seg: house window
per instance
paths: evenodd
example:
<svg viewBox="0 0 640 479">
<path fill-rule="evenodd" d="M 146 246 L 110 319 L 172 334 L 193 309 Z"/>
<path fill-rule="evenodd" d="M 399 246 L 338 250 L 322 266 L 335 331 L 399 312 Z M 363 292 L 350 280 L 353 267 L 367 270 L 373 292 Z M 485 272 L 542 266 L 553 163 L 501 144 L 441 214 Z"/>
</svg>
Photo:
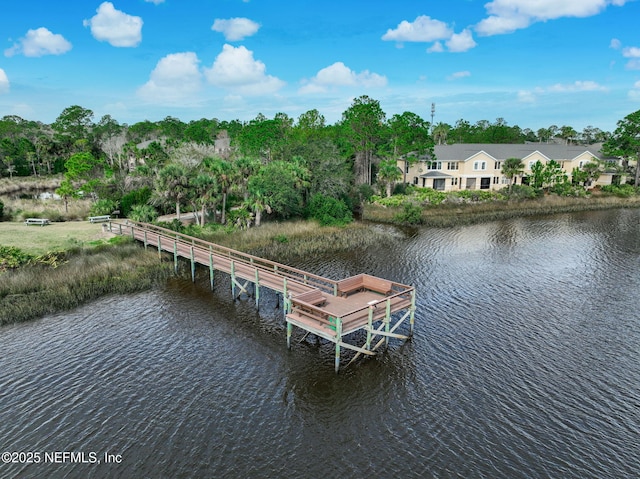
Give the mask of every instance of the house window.
<svg viewBox="0 0 640 479">
<path fill-rule="evenodd" d="M 448 162 L 447 165 L 447 170 L 458 170 L 458 162 Z"/>
<path fill-rule="evenodd" d="M 509 179 L 508 178 L 503 176 L 501 179 L 501 184 L 506 185 L 510 184 L 509 183 Z"/>
<path fill-rule="evenodd" d="M 474 162 L 474 170 L 486 170 L 486 162 L 484 161 L 478 161 Z"/>
<path fill-rule="evenodd" d="M 582 168 L 583 166 L 586 162 L 583 160 L 579 162 L 579 168 Z"/>
<path fill-rule="evenodd" d="M 444 191 L 445 189 L 445 179 L 434 179 L 433 182 L 433 188 L 436 190 L 440 191 Z"/>
<path fill-rule="evenodd" d="M 494 169 L 496 170 L 500 170 L 502 166 L 502 162 L 500 161 L 496 161 L 494 165 Z"/>
<path fill-rule="evenodd" d="M 534 165 L 536 165 L 534 164 L 538 162 L 536 161 L 529 161 L 528 164 L 528 169 L 531 170 L 533 166 Z"/>
<path fill-rule="evenodd" d="M 409 173 L 410 166 L 408 162 L 405 162 L 405 173 Z"/>
<path fill-rule="evenodd" d="M 499 184 L 499 177 L 494 177 L 493 180 L 493 184 Z"/>
<path fill-rule="evenodd" d="M 413 183 L 414 185 L 418 185 L 418 177 L 414 177 L 413 179 Z"/>
<path fill-rule="evenodd" d="M 480 181 L 480 189 L 490 189 L 491 181 L 491 177 L 482 177 Z"/>
<path fill-rule="evenodd" d="M 456 177 L 454 178 L 452 178 L 451 183 L 452 186 L 458 185 L 458 178 Z"/>
<path fill-rule="evenodd" d="M 432 170 L 438 170 L 442 169 L 442 162 L 438 161 L 427 162 L 427 169 Z"/>
</svg>

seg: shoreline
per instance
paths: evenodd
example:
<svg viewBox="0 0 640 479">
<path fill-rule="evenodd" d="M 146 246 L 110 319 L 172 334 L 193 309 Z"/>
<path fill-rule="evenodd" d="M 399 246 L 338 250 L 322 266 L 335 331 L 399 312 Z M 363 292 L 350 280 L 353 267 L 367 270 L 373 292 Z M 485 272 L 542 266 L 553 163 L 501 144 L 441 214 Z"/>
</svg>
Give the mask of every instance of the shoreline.
<svg viewBox="0 0 640 479">
<path fill-rule="evenodd" d="M 583 198 L 572 198 L 552 196 L 547 196 L 537 199 L 497 202 L 499 201 L 457 204 L 445 204 L 423 207 L 420 217 L 421 223 L 415 226 L 440 227 L 447 227 L 468 225 L 514 218 L 611 209 L 626 208 L 640 208 L 640 196 L 634 196 L 627 198 L 611 196 L 603 196 Z M 386 207 L 369 204 L 364 206 L 363 215 L 363 220 L 396 225 L 403 224 L 395 220 L 396 215 L 402 212 L 402 207 Z"/>
<path fill-rule="evenodd" d="M 55 266 L 40 264 L 29 264 L 0 273 L 3 280 L 0 285 L 0 326 L 28 321 L 74 308 L 107 295 L 137 292 L 157 287 L 174 275 L 173 261 L 158 259 L 157 252 L 145 250 L 127 237 L 127 241 L 116 241 L 97 244 L 88 241 L 85 245 L 74 244 L 57 253 L 64 259 Z M 267 223 L 259 228 L 229 233 L 203 233 L 203 239 L 272 260 L 294 266 L 297 259 L 306 256 L 353 250 L 392 239 L 392 234 L 379 226 L 386 224 L 399 225 L 392 219 L 402 208 L 386 208 L 366 205 L 362 220 L 343 227 L 321 227 L 313 221 L 299 221 L 280 223 Z M 620 208 L 640 208 L 640 197 L 623 198 L 611 197 L 594 198 L 545 198 L 511 203 L 504 208 L 496 208 L 496 203 L 453 205 L 442 205 L 423 208 L 420 227 L 450 227 L 523 217 Z M 182 267 L 177 276 L 184 276 L 186 270 Z"/>
</svg>

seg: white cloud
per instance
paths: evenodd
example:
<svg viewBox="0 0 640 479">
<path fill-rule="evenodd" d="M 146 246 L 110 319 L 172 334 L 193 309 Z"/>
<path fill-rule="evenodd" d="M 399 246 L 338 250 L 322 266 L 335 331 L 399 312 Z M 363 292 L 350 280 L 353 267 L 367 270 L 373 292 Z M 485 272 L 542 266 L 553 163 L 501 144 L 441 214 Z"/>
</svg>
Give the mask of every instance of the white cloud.
<svg viewBox="0 0 640 479">
<path fill-rule="evenodd" d="M 72 45 L 61 34 L 54 34 L 46 28 L 41 27 L 35 30 L 29 29 L 25 37 L 4 52 L 5 56 L 10 57 L 21 52 L 24 56 L 31 57 L 38 57 L 46 55 L 61 55 L 72 49 Z"/>
<path fill-rule="evenodd" d="M 522 103 L 535 103 L 536 99 L 534 92 L 530 91 L 523 90 L 518 92 L 518 101 Z"/>
<path fill-rule="evenodd" d="M 630 99 L 635 101 L 640 100 L 640 81 L 636 81 L 633 86 L 631 90 L 628 92 L 628 96 Z"/>
<path fill-rule="evenodd" d="M 341 62 L 337 62 L 318 71 L 315 77 L 307 81 L 305 85 L 300 88 L 299 92 L 304 94 L 309 93 L 318 93 L 325 92 L 333 87 L 350 86 L 373 88 L 386 86 L 387 82 L 387 77 L 365 70 L 359 73 L 356 73 Z"/>
<path fill-rule="evenodd" d="M 489 16 L 477 24 L 475 29 L 478 34 L 487 36 L 499 34 L 510 33 L 518 29 L 525 28 L 535 22 L 551 20 L 566 17 L 586 17 L 595 15 L 601 12 L 609 5 L 620 6 L 624 5 L 628 0 L 565 0 L 560 2 L 556 0 L 494 0 L 484 5 Z"/>
<path fill-rule="evenodd" d="M 465 28 L 461 33 L 457 34 L 453 34 L 450 39 L 445 42 L 445 44 L 450 52 L 464 52 L 475 47 L 477 44 L 473 39 L 471 31 Z"/>
<path fill-rule="evenodd" d="M 149 3 L 154 3 L 156 5 L 163 3 L 164 3 L 165 0 L 144 0 Z"/>
<path fill-rule="evenodd" d="M 9 91 L 10 85 L 8 77 L 5 72 L 1 67 L 0 69 L 0 94 L 8 93 Z"/>
<path fill-rule="evenodd" d="M 575 81 L 574 83 L 568 84 L 557 84 L 550 86 L 547 90 L 551 92 L 571 92 L 594 91 L 607 91 L 607 88 L 593 81 Z"/>
<path fill-rule="evenodd" d="M 461 52 L 466 51 L 476 46 L 476 42 L 474 41 L 470 30 L 466 29 L 458 34 L 454 33 L 453 29 L 443 22 L 424 15 L 418 17 L 412 22 L 402 21 L 396 29 L 390 29 L 382 36 L 382 40 L 388 41 L 405 42 L 435 42 L 431 47 L 427 49 L 428 53 L 444 51 L 443 40 L 449 52 Z"/>
<path fill-rule="evenodd" d="M 610 48 L 617 50 L 621 48 L 622 45 L 620 40 L 616 38 L 613 38 L 610 43 Z"/>
<path fill-rule="evenodd" d="M 560 83 L 545 87 L 537 87 L 532 90 L 522 90 L 518 92 L 518 98 L 520 102 L 530 103 L 534 103 L 538 96 L 546 94 L 565 93 L 596 92 L 604 92 L 608 91 L 608 88 L 593 81 L 576 81 L 572 83 L 564 84 Z"/>
<path fill-rule="evenodd" d="M 625 47 L 622 51 L 623 57 L 628 58 L 640 58 L 640 47 Z"/>
<path fill-rule="evenodd" d="M 471 73 L 468 71 L 459 71 L 454 73 L 448 77 L 449 80 L 453 80 L 467 77 L 471 76 Z"/>
<path fill-rule="evenodd" d="M 113 46 L 118 47 L 135 47 L 141 42 L 143 21 L 140 17 L 129 15 L 115 8 L 111 2 L 104 2 L 97 8 L 97 14 L 89 20 L 82 21 L 84 26 L 90 26 L 92 35 L 99 41 L 106 41 Z"/>
<path fill-rule="evenodd" d="M 441 42 L 437 41 L 431 47 L 427 49 L 427 53 L 437 53 L 444 52 L 444 47 Z"/>
<path fill-rule="evenodd" d="M 388 41 L 407 42 L 429 42 L 449 38 L 453 33 L 452 29 L 445 23 L 441 21 L 433 19 L 430 16 L 419 16 L 412 22 L 402 21 L 396 29 L 390 29 L 382 36 L 382 40 Z"/>
<path fill-rule="evenodd" d="M 205 75 L 209 83 L 228 90 L 234 93 L 250 95 L 270 94 L 275 92 L 284 86 L 285 82 L 273 76 L 266 74 L 266 67 L 264 63 L 253 58 L 253 52 L 243 46 L 235 47 L 225 44 L 222 51 L 216 58 L 211 68 L 205 70 Z"/>
<path fill-rule="evenodd" d="M 640 70 L 640 58 L 632 58 L 632 59 L 628 61 L 625 67 L 628 70 Z"/>
<path fill-rule="evenodd" d="M 260 26 L 258 23 L 246 18 L 232 18 L 228 19 L 216 19 L 211 28 L 214 31 L 222 33 L 227 41 L 238 41 L 255 34 L 259 30 Z"/>
<path fill-rule="evenodd" d="M 151 73 L 149 81 L 137 90 L 138 95 L 145 100 L 162 104 L 178 104 L 193 97 L 201 88 L 201 73 L 199 69 L 199 61 L 195 53 L 191 52 L 169 54 L 162 58 Z"/>
</svg>

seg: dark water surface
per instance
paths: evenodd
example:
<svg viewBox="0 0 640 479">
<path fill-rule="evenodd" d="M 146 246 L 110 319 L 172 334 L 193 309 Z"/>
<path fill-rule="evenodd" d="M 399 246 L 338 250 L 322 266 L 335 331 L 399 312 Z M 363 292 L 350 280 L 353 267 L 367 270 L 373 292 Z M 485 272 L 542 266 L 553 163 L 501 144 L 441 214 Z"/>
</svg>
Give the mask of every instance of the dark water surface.
<svg viewBox="0 0 640 479">
<path fill-rule="evenodd" d="M 337 258 L 313 258 L 298 266 L 336 278 L 364 271 L 416 286 L 418 294 L 415 337 L 405 344 L 392 341 L 387 353 L 334 374 L 332 345 L 308 340 L 287 351 L 285 328 L 275 293 L 263 294 L 259 314 L 250 299 L 232 302 L 228 279 L 219 274 L 215 294 L 208 291 L 206 271 L 196 284 L 174 279 L 161 291 L 107 298 L 77 310 L 25 324 L 0 328 L 0 451 L 39 452 L 41 464 L 0 464 L 0 477 L 267 478 L 421 478 L 425 477 L 548 478 L 624 478 L 640 476 L 640 209 L 585 213 L 491 223 L 467 227 L 400 232 L 388 243 Z M 84 452 L 87 464 L 50 454 L 55 451 Z M 105 464 L 104 452 L 117 462 Z"/>
</svg>

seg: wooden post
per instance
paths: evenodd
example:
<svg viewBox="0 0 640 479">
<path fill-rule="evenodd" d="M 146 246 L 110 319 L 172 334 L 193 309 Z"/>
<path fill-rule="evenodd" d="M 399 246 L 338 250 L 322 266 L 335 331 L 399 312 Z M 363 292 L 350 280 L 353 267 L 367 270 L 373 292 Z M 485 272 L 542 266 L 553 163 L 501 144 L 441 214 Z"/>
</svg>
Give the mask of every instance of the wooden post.
<svg viewBox="0 0 640 479">
<path fill-rule="evenodd" d="M 371 345 L 372 334 L 373 328 L 373 320 L 374 306 L 370 304 L 369 308 L 368 317 L 368 326 L 366 344 L 365 349 L 369 350 Z"/>
<path fill-rule="evenodd" d="M 120 235 L 124 234 L 122 232 L 122 224 L 119 224 L 119 233 Z"/>
<path fill-rule="evenodd" d="M 389 333 L 390 328 L 391 308 L 391 300 L 387 298 L 386 303 L 386 310 L 384 322 L 385 326 L 385 333 Z M 389 336 L 385 336 L 385 349 L 388 345 L 389 339 Z"/>
<path fill-rule="evenodd" d="M 333 288 L 334 290 L 333 295 L 336 296 L 338 295 L 338 288 L 337 283 L 334 283 L 334 288 Z"/>
<path fill-rule="evenodd" d="M 214 272 L 213 255 L 211 251 L 211 245 L 210 247 L 209 259 L 210 277 L 210 287 L 213 292 L 214 289 Z"/>
<path fill-rule="evenodd" d="M 289 350 L 291 347 L 291 342 L 292 328 L 292 324 L 289 322 L 287 322 L 287 346 Z"/>
<path fill-rule="evenodd" d="M 337 317 L 336 320 L 336 340 L 335 363 L 335 371 L 337 374 L 339 370 L 340 360 L 340 345 L 342 333 L 342 322 L 341 318 Z"/>
<path fill-rule="evenodd" d="M 161 236 L 158 232 L 158 244 L 157 242 L 158 250 L 158 254 L 160 260 L 161 258 L 161 254 L 162 250 L 161 245 Z"/>
<path fill-rule="evenodd" d="M 415 321 L 414 318 L 416 306 L 416 296 L 415 287 L 411 292 L 411 296 L 410 317 L 410 336 L 413 336 L 414 324 Z"/>
<path fill-rule="evenodd" d="M 195 282 L 195 265 L 194 248 L 192 245 L 190 248 L 191 269 L 192 282 Z"/>
<path fill-rule="evenodd" d="M 290 306 L 290 301 L 288 298 L 287 283 L 287 279 L 285 276 L 283 279 L 283 307 L 285 317 L 290 311 L 289 312 Z"/>
<path fill-rule="evenodd" d="M 145 228 L 144 233 L 144 244 L 145 250 L 147 250 L 148 244 L 147 236 L 147 232 Z"/>
<path fill-rule="evenodd" d="M 255 289 L 255 301 L 256 307 L 259 307 L 260 290 L 259 277 L 259 272 L 257 268 L 256 267 L 255 274 L 255 281 L 254 285 Z"/>
<path fill-rule="evenodd" d="M 135 237 L 134 226 L 130 226 L 132 240 L 133 238 L 135 241 Z"/>
<path fill-rule="evenodd" d="M 178 258 L 177 245 L 177 241 L 178 240 L 174 239 L 174 270 L 176 274 L 178 270 Z"/>
<path fill-rule="evenodd" d="M 231 277 L 231 281 L 232 295 L 234 300 L 236 299 L 235 290 L 235 264 L 233 260 L 231 260 L 231 272 L 230 270 Z"/>
</svg>

